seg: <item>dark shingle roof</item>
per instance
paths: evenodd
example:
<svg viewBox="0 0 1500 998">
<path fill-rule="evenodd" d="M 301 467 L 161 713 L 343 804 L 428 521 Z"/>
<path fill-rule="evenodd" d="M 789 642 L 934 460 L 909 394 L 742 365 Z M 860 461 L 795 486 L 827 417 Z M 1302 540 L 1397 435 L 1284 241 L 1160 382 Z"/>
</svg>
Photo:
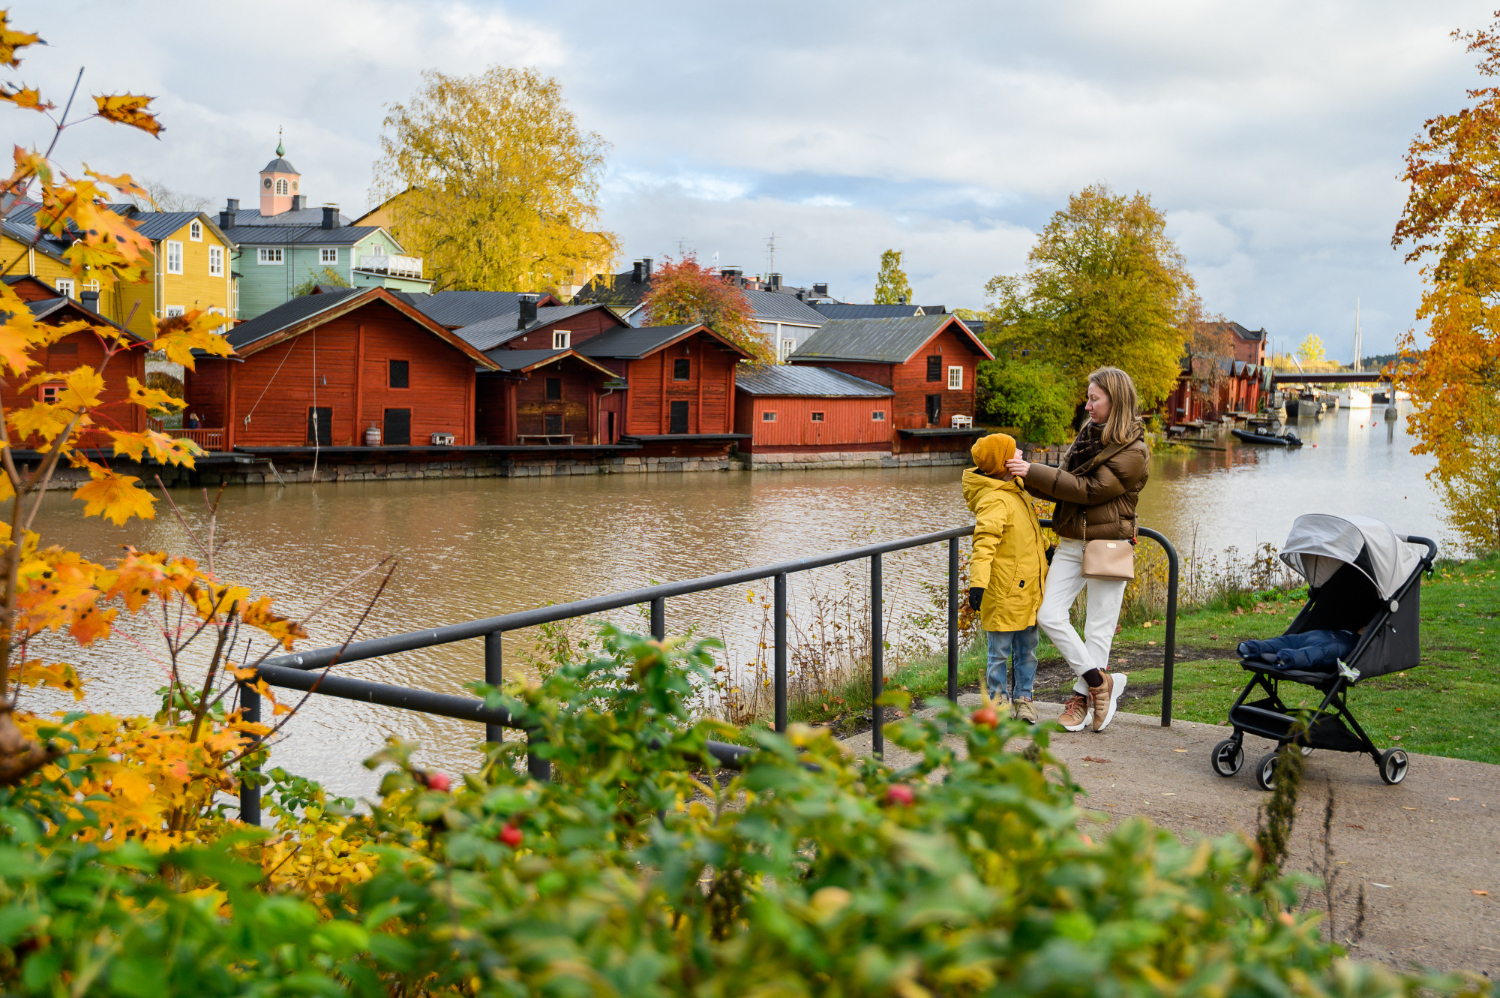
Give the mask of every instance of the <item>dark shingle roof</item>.
<svg viewBox="0 0 1500 998">
<path fill-rule="evenodd" d="M 510 313 L 518 313 L 521 292 L 464 290 L 450 290 L 427 294 L 408 294 L 403 296 L 409 303 L 439 324 L 450 327 L 464 327 Z"/>
<path fill-rule="evenodd" d="M 823 313 L 790 294 L 778 292 L 745 290 L 744 293 L 750 301 L 756 319 L 762 321 L 781 321 L 813 326 L 820 326 L 828 318 Z"/>
<path fill-rule="evenodd" d="M 296 174 L 300 176 L 300 174 L 291 163 L 282 156 L 278 156 L 267 164 L 261 172 L 278 172 Z"/>
<path fill-rule="evenodd" d="M 233 327 L 227 334 L 227 340 L 237 349 L 246 346 L 320 313 L 333 308 L 349 296 L 362 293 L 368 289 L 347 288 L 313 295 L 295 297 L 255 318 Z"/>
<path fill-rule="evenodd" d="M 1231 332 L 1239 339 L 1251 342 L 1258 342 L 1263 339 L 1266 333 L 1265 329 L 1251 330 L 1237 322 L 1229 321 L 1225 322 L 1207 322 L 1199 323 L 1199 327 L 1226 329 Z"/>
<path fill-rule="evenodd" d="M 310 207 L 296 210 L 289 210 L 275 215 L 263 216 L 258 209 L 239 208 L 235 214 L 235 227 L 246 226 L 308 226 L 321 227 L 324 210 L 320 207 Z M 337 216 L 340 226 L 351 226 L 355 221 L 341 213 Z"/>
<path fill-rule="evenodd" d="M 858 304 L 818 303 L 815 308 L 828 319 L 891 318 L 910 317 L 924 314 L 922 307 L 914 304 L 903 305 L 897 304 Z"/>
<path fill-rule="evenodd" d="M 523 370 L 553 357 L 569 354 L 571 350 L 565 349 L 514 350 L 504 349 L 494 349 L 487 351 L 486 355 L 498 365 L 501 371 L 511 372 Z"/>
<path fill-rule="evenodd" d="M 960 329 L 968 330 L 963 323 L 947 315 L 900 318 L 829 320 L 791 355 L 790 361 L 823 360 L 860 361 L 883 363 L 905 363 L 941 329 L 951 323 Z M 985 349 L 975 339 L 972 344 L 979 352 Z"/>
<path fill-rule="evenodd" d="M 330 229 L 300 225 L 251 225 L 241 226 L 237 225 L 226 232 L 227 239 L 236 244 L 247 245 L 280 245 L 301 243 L 314 245 L 353 244 L 378 231 L 378 227 L 366 226 L 346 226 Z"/>
<path fill-rule="evenodd" d="M 478 350 L 486 351 L 505 343 L 530 330 L 553 323 L 566 320 L 576 315 L 606 306 L 590 304 L 586 305 L 545 307 L 538 309 L 537 319 L 527 324 L 524 330 L 519 328 L 519 308 L 481 321 L 460 327 L 455 331 Z"/>
<path fill-rule="evenodd" d="M 770 396 L 841 397 L 880 397 L 894 395 L 893 390 L 863 379 L 827 368 L 780 365 L 768 365 L 753 370 L 736 372 L 736 388 L 751 395 Z"/>
<path fill-rule="evenodd" d="M 575 301 L 591 301 L 627 307 L 632 307 L 640 302 L 651 286 L 649 280 L 635 281 L 634 269 L 617 274 L 603 274 L 597 275 L 581 288 L 575 296 Z"/>
<path fill-rule="evenodd" d="M 694 325 L 623 327 L 603 333 L 574 348 L 581 354 L 595 358 L 640 359 L 652 353 L 689 331 L 701 327 Z"/>
</svg>

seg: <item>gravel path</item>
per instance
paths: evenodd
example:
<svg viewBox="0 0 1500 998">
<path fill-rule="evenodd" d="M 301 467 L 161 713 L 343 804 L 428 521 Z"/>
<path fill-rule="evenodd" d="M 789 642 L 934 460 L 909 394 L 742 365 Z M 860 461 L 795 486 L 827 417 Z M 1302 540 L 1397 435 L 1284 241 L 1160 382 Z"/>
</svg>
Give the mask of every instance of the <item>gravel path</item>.
<svg viewBox="0 0 1500 998">
<path fill-rule="evenodd" d="M 1500 765 L 1413 754 L 1405 781 L 1386 787 L 1369 756 L 1319 751 L 1308 757 L 1289 867 L 1318 871 L 1326 859 L 1322 829 L 1329 786 L 1333 790 L 1332 863 L 1336 872 L 1334 908 L 1338 936 L 1346 940 L 1353 930 L 1359 890 L 1364 889 L 1366 916 L 1362 938 L 1350 948 L 1353 955 L 1398 966 L 1419 964 L 1445 970 L 1468 969 L 1500 980 Z M 1087 791 L 1078 803 L 1110 821 L 1125 815 L 1141 815 L 1184 836 L 1239 831 L 1254 836 L 1259 810 L 1270 795 L 1256 788 L 1251 772 L 1254 763 L 1275 745 L 1247 735 L 1245 765 L 1236 777 L 1224 780 L 1209 767 L 1210 748 L 1230 733 L 1226 727 L 1179 721 L 1163 730 L 1157 717 L 1120 713 L 1104 732 L 1055 733 L 1051 750 Z M 845 740 L 852 751 L 868 754 L 871 742 L 868 731 Z M 888 743 L 887 760 L 898 767 L 913 761 Z M 1056 719 L 1061 705 L 1037 703 L 1042 719 Z M 1328 902 L 1321 892 L 1307 903 L 1322 910 Z M 976 705 L 980 697 L 968 693 L 959 702 Z"/>
</svg>

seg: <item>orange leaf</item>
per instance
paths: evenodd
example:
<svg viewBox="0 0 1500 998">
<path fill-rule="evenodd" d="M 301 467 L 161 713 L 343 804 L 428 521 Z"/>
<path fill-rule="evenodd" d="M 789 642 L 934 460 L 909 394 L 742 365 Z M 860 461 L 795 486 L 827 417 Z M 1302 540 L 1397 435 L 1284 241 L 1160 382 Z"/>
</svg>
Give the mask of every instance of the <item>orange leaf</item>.
<svg viewBox="0 0 1500 998">
<path fill-rule="evenodd" d="M 194 455 L 205 453 L 195 442 L 185 439 L 176 439 L 159 432 L 150 430 L 139 433 L 110 430 L 114 443 L 115 456 L 128 456 L 139 462 L 146 455 L 160 463 L 194 468 Z"/>
<path fill-rule="evenodd" d="M 35 363 L 29 355 L 31 344 L 22 327 L 8 323 L 0 327 L 0 361 L 14 373 L 23 374 Z"/>
<path fill-rule="evenodd" d="M 118 95 L 95 96 L 98 116 L 106 119 L 138 128 L 157 137 L 164 128 L 147 108 L 154 98 L 141 95 L 122 94 Z"/>
<path fill-rule="evenodd" d="M 8 11 L 0 10 L 0 65 L 15 67 L 21 62 L 16 56 L 16 50 L 38 43 L 41 39 L 38 35 L 11 29 L 8 23 Z"/>
<path fill-rule="evenodd" d="M 16 89 L 6 85 L 0 84 L 0 100 L 14 104 L 20 108 L 46 112 L 56 107 L 53 103 L 43 101 L 39 92 L 32 88 L 23 87 Z"/>
<path fill-rule="evenodd" d="M 167 360 L 181 364 L 189 370 L 195 370 L 194 349 L 216 356 L 231 356 L 234 351 L 226 338 L 215 330 L 224 325 L 224 316 L 197 310 L 181 316 L 169 317 L 156 324 L 156 337 L 150 346 L 153 351 L 164 351 Z"/>
<path fill-rule="evenodd" d="M 85 516 L 100 515 L 122 526 L 129 517 L 135 516 L 145 519 L 154 518 L 154 498 L 144 489 L 137 486 L 138 478 L 108 471 L 96 470 L 92 481 L 74 491 L 74 498 L 86 501 Z"/>
<path fill-rule="evenodd" d="M 127 174 L 112 176 L 92 170 L 84 163 L 86 176 L 116 189 L 121 194 L 147 196 L 146 190 L 135 182 L 131 176 Z"/>
</svg>

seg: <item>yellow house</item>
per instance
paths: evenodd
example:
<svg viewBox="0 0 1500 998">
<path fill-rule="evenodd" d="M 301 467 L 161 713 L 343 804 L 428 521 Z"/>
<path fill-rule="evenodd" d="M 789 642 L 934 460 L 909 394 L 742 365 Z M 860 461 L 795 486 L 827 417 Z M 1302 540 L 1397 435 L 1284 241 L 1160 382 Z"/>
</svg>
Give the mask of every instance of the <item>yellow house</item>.
<svg viewBox="0 0 1500 998">
<path fill-rule="evenodd" d="M 62 245 L 57 240 L 43 239 L 32 245 L 34 230 L 29 227 L 6 220 L 0 227 L 0 268 L 6 268 L 5 276 L 29 275 L 38 278 L 67 297 L 78 300 L 84 292 L 99 292 L 98 313 L 113 318 L 116 298 L 113 281 L 102 282 L 90 278 L 87 271 L 82 279 L 74 275 L 71 264 L 64 258 Z"/>
<path fill-rule="evenodd" d="M 200 309 L 232 317 L 235 313 L 234 279 L 230 268 L 231 242 L 204 212 L 152 212 L 131 210 L 124 213 L 137 224 L 137 231 L 152 242 L 152 257 L 146 282 L 119 285 L 117 292 L 117 315 L 109 316 L 136 333 L 147 334 L 152 318 L 160 319 Z"/>
</svg>

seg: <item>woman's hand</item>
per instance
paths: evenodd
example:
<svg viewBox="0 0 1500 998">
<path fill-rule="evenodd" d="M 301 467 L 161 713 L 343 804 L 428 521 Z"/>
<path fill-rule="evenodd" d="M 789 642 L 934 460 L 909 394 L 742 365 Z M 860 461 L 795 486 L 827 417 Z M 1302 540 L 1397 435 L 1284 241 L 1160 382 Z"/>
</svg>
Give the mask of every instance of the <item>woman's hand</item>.
<svg viewBox="0 0 1500 998">
<path fill-rule="evenodd" d="M 1014 456 L 1005 462 L 1005 467 L 1006 471 L 1018 478 L 1024 479 L 1029 471 L 1030 463 L 1018 456 Z"/>
</svg>

